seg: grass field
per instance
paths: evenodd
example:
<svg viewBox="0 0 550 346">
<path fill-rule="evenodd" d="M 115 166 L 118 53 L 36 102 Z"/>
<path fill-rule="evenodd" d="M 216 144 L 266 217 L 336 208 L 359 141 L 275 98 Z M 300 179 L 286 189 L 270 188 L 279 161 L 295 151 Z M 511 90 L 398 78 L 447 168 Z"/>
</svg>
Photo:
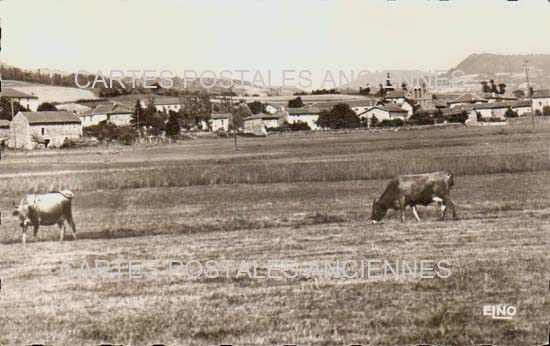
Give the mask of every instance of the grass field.
<svg viewBox="0 0 550 346">
<path fill-rule="evenodd" d="M 420 131 L 279 136 L 239 139 L 240 151 L 234 151 L 232 139 L 203 139 L 161 146 L 115 147 L 65 151 L 5 152 L 0 161 L 0 206 L 2 221 L 0 228 L 0 345 L 20 345 L 34 343 L 65 345 L 89 345 L 104 342 L 138 345 L 161 343 L 168 345 L 267 345 L 289 343 L 301 345 L 345 345 L 354 343 L 379 345 L 432 344 L 461 345 L 483 344 L 536 345 L 546 341 L 550 319 L 550 173 L 550 128 L 531 134 L 521 128 L 467 128 Z M 263 273 L 266 260 L 292 260 L 305 267 L 309 262 L 369 259 L 449 261 L 451 270 L 450 278 L 422 279 L 313 278 L 263 279 L 243 277 L 189 278 L 174 276 L 145 277 L 141 279 L 94 277 L 68 277 L 60 268 L 63 262 L 130 260 L 258 260 Z M 460 221 L 436 221 L 437 207 L 418 208 L 423 222 L 414 222 L 411 213 L 404 225 L 392 211 L 383 225 L 372 225 L 369 220 L 372 200 L 381 194 L 389 178 L 399 174 L 424 172 L 448 168 L 455 172 L 457 182 L 451 193 Z M 10 216 L 14 199 L 18 201 L 24 193 L 70 188 L 76 195 L 73 205 L 79 240 L 59 243 L 56 227 L 41 228 L 37 239 L 22 247 L 16 221 Z M 500 303 L 514 305 L 518 311 L 512 320 L 495 320 L 483 315 L 483 305 Z M 166 274 L 168 267 L 160 265 L 157 270 Z"/>
</svg>

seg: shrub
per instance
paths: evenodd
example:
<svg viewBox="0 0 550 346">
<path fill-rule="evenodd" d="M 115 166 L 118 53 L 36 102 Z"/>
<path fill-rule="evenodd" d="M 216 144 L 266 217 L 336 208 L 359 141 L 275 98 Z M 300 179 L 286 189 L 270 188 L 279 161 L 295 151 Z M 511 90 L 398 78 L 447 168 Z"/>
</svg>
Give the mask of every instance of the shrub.
<svg viewBox="0 0 550 346">
<path fill-rule="evenodd" d="M 133 128 L 129 126 L 118 126 L 109 122 L 104 121 L 96 125 L 83 128 L 83 132 L 84 136 L 94 138 L 101 142 L 117 142 L 121 144 L 127 145 L 131 145 L 137 140 L 138 136 L 137 131 Z"/>
<path fill-rule="evenodd" d="M 423 112 L 417 112 L 412 115 L 408 121 L 411 125 L 433 125 L 435 122 L 433 118 L 428 114 Z"/>
<path fill-rule="evenodd" d="M 378 126 L 381 127 L 401 127 L 405 125 L 405 121 L 399 118 L 396 119 L 386 120 L 381 121 Z"/>
<path fill-rule="evenodd" d="M 543 111 L 542 112 L 544 116 L 550 116 L 550 106 L 548 105 L 547 105 L 543 107 Z"/>
<path fill-rule="evenodd" d="M 507 118 L 514 118 L 519 117 L 519 114 L 510 107 L 509 107 L 505 113 L 504 116 Z"/>
</svg>

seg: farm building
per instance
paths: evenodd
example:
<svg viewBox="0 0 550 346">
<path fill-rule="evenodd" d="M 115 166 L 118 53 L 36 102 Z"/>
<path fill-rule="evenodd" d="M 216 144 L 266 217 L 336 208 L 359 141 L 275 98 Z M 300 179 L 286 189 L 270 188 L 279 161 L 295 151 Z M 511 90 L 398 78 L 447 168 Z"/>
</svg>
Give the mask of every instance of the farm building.
<svg viewBox="0 0 550 346">
<path fill-rule="evenodd" d="M 368 119 L 369 121 L 374 117 L 376 117 L 378 121 L 398 119 L 404 120 L 408 119 L 408 111 L 396 105 L 392 104 L 388 104 L 386 105 L 380 105 L 372 107 L 365 112 L 358 116 L 362 119 Z"/>
<path fill-rule="evenodd" d="M 50 112 L 18 112 L 11 124 L 14 136 L 12 146 L 19 148 L 33 149 L 40 144 L 56 147 L 62 145 L 65 139 L 75 139 L 81 137 L 82 133 L 82 129 L 81 120 L 72 113 L 61 111 L 54 111 Z"/>
<path fill-rule="evenodd" d="M 105 104 L 96 106 L 91 112 L 87 112 L 80 115 L 82 122 L 82 126 L 89 126 L 96 125 L 103 121 L 108 121 L 116 125 L 129 125 L 134 112 L 125 106 L 118 104 Z"/>
<path fill-rule="evenodd" d="M 176 112 L 181 110 L 182 106 L 182 102 L 179 98 L 175 97 L 163 97 L 161 98 L 155 98 L 153 102 L 155 107 L 157 111 L 161 112 L 162 111 L 168 112 L 171 110 Z M 146 101 L 142 100 L 141 103 L 143 107 L 147 107 L 147 105 L 152 101 Z"/>
<path fill-rule="evenodd" d="M 3 98 L 8 98 L 18 102 L 22 106 L 32 111 L 36 111 L 38 107 L 38 97 L 21 92 L 14 89 L 8 88 L 3 88 L 0 97 Z"/>
<path fill-rule="evenodd" d="M 533 108 L 535 111 L 538 110 L 542 112 L 544 107 L 546 106 L 550 106 L 550 90 L 546 89 L 547 90 L 539 90 L 535 91 L 532 97 L 533 99 Z"/>
<path fill-rule="evenodd" d="M 310 129 L 314 130 L 318 130 L 320 128 L 317 124 L 317 122 L 320 112 L 319 108 L 311 107 L 303 107 L 301 108 L 288 108 L 286 112 L 288 113 L 287 122 L 290 124 L 294 124 L 299 122 L 304 123 L 308 125 Z"/>
<path fill-rule="evenodd" d="M 228 131 L 231 114 L 227 113 L 217 113 L 211 115 L 211 127 L 212 131 L 216 132 L 217 131 Z"/>
<path fill-rule="evenodd" d="M 275 114 L 268 114 L 262 113 L 250 116 L 244 119 L 244 129 L 245 133 L 253 133 L 258 135 L 267 134 L 267 128 L 277 128 L 281 126 L 286 120 L 282 112 L 279 112 Z"/>
<path fill-rule="evenodd" d="M 460 106 L 465 106 L 475 104 L 488 103 L 488 100 L 486 99 L 471 93 L 467 93 L 457 97 L 447 102 L 449 106 L 449 108 L 452 108 Z"/>
<path fill-rule="evenodd" d="M 475 112 L 479 113 L 483 119 L 487 119 L 491 118 L 496 119 L 505 119 L 505 114 L 508 109 L 511 109 L 516 112 L 521 116 L 531 112 L 531 100 L 525 100 L 523 101 L 513 101 L 493 102 L 485 104 L 481 104 L 473 105 L 472 108 Z"/>
</svg>

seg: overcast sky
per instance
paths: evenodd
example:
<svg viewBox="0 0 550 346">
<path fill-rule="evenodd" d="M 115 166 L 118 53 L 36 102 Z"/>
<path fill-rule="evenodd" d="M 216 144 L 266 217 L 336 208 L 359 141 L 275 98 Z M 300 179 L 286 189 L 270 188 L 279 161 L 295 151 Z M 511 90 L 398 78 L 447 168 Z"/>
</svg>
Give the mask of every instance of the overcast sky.
<svg viewBox="0 0 550 346">
<path fill-rule="evenodd" d="M 512 54 L 535 53 L 550 53 L 549 35 L 550 31 L 550 2 L 546 0 L 521 0 L 514 2 L 503 0 L 396 0 L 166 0 L 2 0 L 0 4 L 0 15 L 2 22 L 2 49 L 0 57 L 3 62 L 26 68 L 51 68 L 75 72 L 82 69 L 89 71 L 115 69 L 169 69 L 179 73 L 184 70 L 259 69 L 283 70 L 288 69 L 323 71 L 329 69 L 366 70 L 403 69 L 437 70 L 453 67 L 469 54 L 486 52 Z"/>
</svg>

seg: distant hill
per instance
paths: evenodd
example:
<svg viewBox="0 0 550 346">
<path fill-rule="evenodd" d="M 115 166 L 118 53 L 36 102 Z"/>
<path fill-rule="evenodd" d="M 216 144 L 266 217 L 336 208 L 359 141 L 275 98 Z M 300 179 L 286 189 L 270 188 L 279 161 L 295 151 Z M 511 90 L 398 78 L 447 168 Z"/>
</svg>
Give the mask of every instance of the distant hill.
<svg viewBox="0 0 550 346">
<path fill-rule="evenodd" d="M 506 55 L 485 53 L 483 54 L 473 54 L 469 56 L 456 66 L 454 69 L 463 71 L 467 74 L 490 74 L 507 73 L 511 74 L 524 72 L 523 63 L 526 58 L 529 62 L 529 67 L 534 75 L 541 73 L 546 74 L 550 74 L 550 54 L 513 55 Z"/>
</svg>

